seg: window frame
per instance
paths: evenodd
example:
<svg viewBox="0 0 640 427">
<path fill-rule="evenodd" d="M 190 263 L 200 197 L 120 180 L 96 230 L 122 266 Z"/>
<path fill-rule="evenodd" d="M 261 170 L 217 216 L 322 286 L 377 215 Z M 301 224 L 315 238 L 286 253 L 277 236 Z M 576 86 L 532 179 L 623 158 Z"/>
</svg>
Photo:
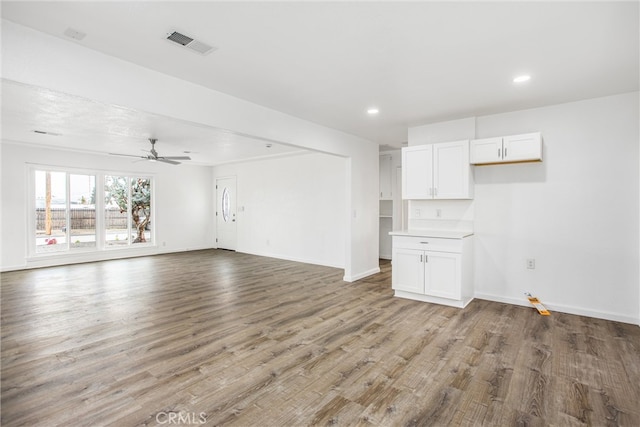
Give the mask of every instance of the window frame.
<svg viewBox="0 0 640 427">
<path fill-rule="evenodd" d="M 27 260 L 63 257 L 91 253 L 102 253 L 116 251 L 130 251 L 145 248 L 157 248 L 156 229 L 157 218 L 156 201 L 156 174 L 147 172 L 118 171 L 77 168 L 53 165 L 27 163 L 27 188 L 28 194 L 26 206 L 27 212 L 25 216 L 28 222 L 27 227 Z M 151 204 L 150 211 L 153 224 L 150 228 L 150 242 L 142 242 L 134 243 L 130 236 L 132 224 L 130 208 L 128 212 L 127 223 L 128 242 L 126 246 L 108 246 L 106 241 L 105 202 L 104 198 L 105 190 L 105 176 L 122 176 L 127 178 L 129 195 L 128 199 L 131 204 L 131 180 L 139 178 L 149 179 L 151 187 Z M 65 172 L 65 211 L 67 230 L 66 249 L 53 252 L 38 253 L 36 242 L 36 171 Z M 95 247 L 71 247 L 70 242 L 70 175 L 88 175 L 94 177 L 96 197 L 95 204 Z"/>
<path fill-rule="evenodd" d="M 123 177 L 127 179 L 127 198 L 129 202 L 129 208 L 127 218 L 127 232 L 128 236 L 126 246 L 122 245 L 109 245 L 106 236 L 106 228 L 104 227 L 99 231 L 102 238 L 104 251 L 123 250 L 144 247 L 156 247 L 155 225 L 152 225 L 150 231 L 150 242 L 140 242 L 134 243 L 131 235 L 133 222 L 130 210 L 132 197 L 132 181 L 138 178 L 149 179 L 151 188 L 151 201 L 150 214 L 153 221 L 155 222 L 156 215 L 155 208 L 155 177 L 153 174 L 109 172 L 105 172 L 100 176 L 101 184 L 101 208 L 100 213 L 106 226 L 105 214 L 106 204 L 104 199 L 105 183 L 105 176 Z M 96 205 L 96 210 L 99 208 Z"/>
</svg>

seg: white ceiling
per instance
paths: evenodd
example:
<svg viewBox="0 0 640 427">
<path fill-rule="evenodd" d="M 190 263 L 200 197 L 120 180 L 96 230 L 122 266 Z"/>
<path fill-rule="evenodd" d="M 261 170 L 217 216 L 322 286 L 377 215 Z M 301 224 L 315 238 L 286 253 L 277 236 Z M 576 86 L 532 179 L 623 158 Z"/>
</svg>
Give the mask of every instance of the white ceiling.
<svg viewBox="0 0 640 427">
<path fill-rule="evenodd" d="M 137 64 L 280 111 L 372 140 L 377 143 L 399 146 L 406 140 L 408 126 L 546 105 L 639 90 L 639 2 L 250 2 L 30 2 L 2 2 L 2 17 L 9 20 Z M 162 140 L 171 138 L 172 128 L 140 113 L 140 127 L 132 126 L 140 134 L 143 147 L 148 136 L 159 137 L 158 151 L 166 155 L 180 154 L 182 150 L 207 151 L 206 143 L 181 146 L 177 144 L 163 153 Z M 204 57 L 164 40 L 165 34 L 174 29 L 218 48 Z M 87 137 L 116 132 L 100 121 L 102 116 L 113 120 L 112 112 L 88 118 L 80 133 Z M 20 112 L 27 116 L 30 107 L 3 93 L 3 115 L 20 122 Z M 203 140 L 238 137 L 248 144 L 248 139 L 229 132 L 198 127 Z M 82 41 L 74 41 L 63 34 L 69 27 L 88 34 Z M 527 84 L 515 85 L 511 79 L 525 72 L 533 77 Z M 379 116 L 369 117 L 365 112 L 370 105 L 380 108 Z"/>
<path fill-rule="evenodd" d="M 144 156 L 151 148 L 148 138 L 158 138 L 155 148 L 160 156 L 190 156 L 190 164 L 214 165 L 308 152 L 298 148 L 199 124 L 101 103 L 83 98 L 5 80 L 2 84 L 2 136 L 3 140 L 23 142 L 36 145 L 53 146 L 59 149 L 98 153 L 113 153 Z M 45 131 L 53 134 L 42 134 L 35 131 Z"/>
</svg>

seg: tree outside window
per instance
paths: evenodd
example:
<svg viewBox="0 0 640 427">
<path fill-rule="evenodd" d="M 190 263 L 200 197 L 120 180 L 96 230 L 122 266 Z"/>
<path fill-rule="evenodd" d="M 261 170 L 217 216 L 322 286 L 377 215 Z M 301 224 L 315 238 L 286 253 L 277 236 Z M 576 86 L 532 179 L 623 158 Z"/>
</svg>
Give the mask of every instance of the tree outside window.
<svg viewBox="0 0 640 427">
<path fill-rule="evenodd" d="M 123 245 L 134 243 L 150 243 L 151 239 L 150 227 L 151 223 L 151 179 L 146 177 L 133 178 L 118 176 L 105 176 L 105 220 L 107 225 L 106 230 L 106 241 L 108 246 Z"/>
<path fill-rule="evenodd" d="M 102 250 L 108 248 L 125 248 L 135 244 L 149 244 L 153 243 L 152 222 L 152 178 L 83 173 L 79 171 L 68 171 L 33 167 L 32 203 L 34 207 L 30 216 L 31 228 L 29 248 L 30 255 L 47 255 L 57 253 L 61 254 L 73 252 Z M 104 197 L 96 197 L 98 188 Z"/>
</svg>

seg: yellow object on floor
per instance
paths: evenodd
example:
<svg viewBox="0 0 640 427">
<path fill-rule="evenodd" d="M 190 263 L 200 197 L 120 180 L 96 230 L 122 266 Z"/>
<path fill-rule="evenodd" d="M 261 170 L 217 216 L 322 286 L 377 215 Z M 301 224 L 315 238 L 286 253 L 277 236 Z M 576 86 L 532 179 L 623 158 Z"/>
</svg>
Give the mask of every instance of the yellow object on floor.
<svg viewBox="0 0 640 427">
<path fill-rule="evenodd" d="M 531 304 L 538 310 L 539 314 L 543 315 L 544 316 L 548 316 L 551 314 L 550 313 L 545 307 L 538 299 L 537 297 L 530 296 L 532 295 L 528 293 L 526 293 L 528 299 Z"/>
</svg>

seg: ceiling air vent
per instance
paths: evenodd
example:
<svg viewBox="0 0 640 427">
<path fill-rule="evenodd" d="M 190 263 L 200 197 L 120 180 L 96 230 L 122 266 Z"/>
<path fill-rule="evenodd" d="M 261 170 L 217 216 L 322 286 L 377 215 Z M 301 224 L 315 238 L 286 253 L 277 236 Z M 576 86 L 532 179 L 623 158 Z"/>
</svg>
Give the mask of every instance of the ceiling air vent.
<svg viewBox="0 0 640 427">
<path fill-rule="evenodd" d="M 203 55 L 206 55 L 210 53 L 215 50 L 215 48 L 203 42 L 194 39 L 190 37 L 176 31 L 169 31 L 167 35 L 166 39 L 182 46 L 188 49 Z"/>
</svg>

